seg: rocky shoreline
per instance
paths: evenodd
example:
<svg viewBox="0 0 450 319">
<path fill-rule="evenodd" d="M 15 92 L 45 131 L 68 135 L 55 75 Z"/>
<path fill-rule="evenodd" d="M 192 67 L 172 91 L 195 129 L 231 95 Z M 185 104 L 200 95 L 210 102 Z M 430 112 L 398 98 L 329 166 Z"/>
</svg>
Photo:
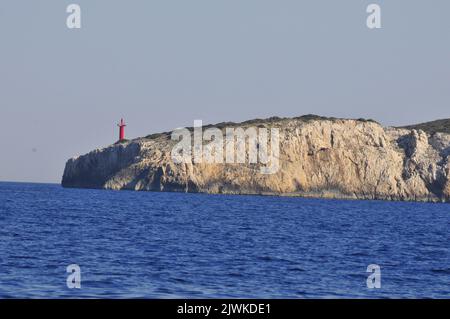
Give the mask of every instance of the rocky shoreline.
<svg viewBox="0 0 450 319">
<path fill-rule="evenodd" d="M 68 160 L 62 180 L 62 187 L 92 188 L 120 190 L 194 192 L 210 193 L 277 195 L 328 198 L 450 202 L 450 134 L 436 132 L 429 134 L 422 130 L 399 128 L 385 128 L 375 121 L 327 118 L 312 116 L 293 118 L 272 118 L 264 120 L 253 120 L 241 123 L 221 123 L 214 126 L 222 130 L 230 126 L 268 128 L 276 128 L 280 131 L 279 150 L 279 170 L 273 174 L 259 174 L 261 164 L 245 163 L 175 163 L 170 153 L 177 142 L 172 140 L 170 133 L 162 133 L 114 144 Z"/>
</svg>

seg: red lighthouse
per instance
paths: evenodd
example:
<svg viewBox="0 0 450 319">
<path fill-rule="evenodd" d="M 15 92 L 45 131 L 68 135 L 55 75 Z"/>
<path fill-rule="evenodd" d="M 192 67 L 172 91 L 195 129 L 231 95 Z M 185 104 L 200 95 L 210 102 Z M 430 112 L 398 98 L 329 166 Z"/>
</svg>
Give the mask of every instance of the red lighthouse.
<svg viewBox="0 0 450 319">
<path fill-rule="evenodd" d="M 119 124 L 117 124 L 119 128 L 119 141 L 121 141 L 125 139 L 125 136 L 124 129 L 126 125 L 123 119 L 124 118 L 122 118 Z"/>
</svg>

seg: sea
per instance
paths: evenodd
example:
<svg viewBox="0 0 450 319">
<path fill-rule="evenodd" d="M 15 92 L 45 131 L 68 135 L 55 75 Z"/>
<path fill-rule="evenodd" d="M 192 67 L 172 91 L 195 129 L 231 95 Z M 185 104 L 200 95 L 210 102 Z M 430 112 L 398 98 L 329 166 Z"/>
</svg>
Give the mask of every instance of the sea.
<svg viewBox="0 0 450 319">
<path fill-rule="evenodd" d="M 301 298 L 450 298 L 450 204 L 314 199 L 268 196 L 212 195 L 201 194 L 65 189 L 55 184 L 0 183 L 0 298 Z"/>
</svg>

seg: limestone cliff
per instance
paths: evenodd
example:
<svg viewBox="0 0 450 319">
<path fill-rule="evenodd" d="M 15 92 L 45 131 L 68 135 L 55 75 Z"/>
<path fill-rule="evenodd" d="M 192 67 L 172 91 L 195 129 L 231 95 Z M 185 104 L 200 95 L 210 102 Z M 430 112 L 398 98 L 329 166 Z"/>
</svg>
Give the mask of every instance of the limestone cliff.
<svg viewBox="0 0 450 319">
<path fill-rule="evenodd" d="M 428 134 L 420 130 L 385 128 L 374 121 L 319 118 L 307 116 L 288 119 L 273 118 L 265 120 L 254 120 L 238 124 L 224 123 L 216 125 L 221 129 L 228 126 L 279 128 L 280 134 L 279 170 L 275 173 L 266 175 L 259 172 L 260 164 L 240 164 L 174 163 L 171 154 L 172 148 L 177 142 L 171 140 L 171 133 L 157 134 L 109 146 L 69 160 L 66 165 L 62 182 L 63 187 L 74 187 L 160 191 L 171 191 L 240 194 L 269 194 L 332 198 L 432 201 L 450 201 L 450 135 L 442 133 Z"/>
</svg>

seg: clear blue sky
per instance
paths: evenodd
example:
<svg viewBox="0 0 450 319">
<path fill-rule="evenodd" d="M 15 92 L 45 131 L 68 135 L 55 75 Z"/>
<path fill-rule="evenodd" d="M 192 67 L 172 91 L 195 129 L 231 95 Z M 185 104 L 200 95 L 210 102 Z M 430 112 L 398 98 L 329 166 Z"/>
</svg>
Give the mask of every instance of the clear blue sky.
<svg viewBox="0 0 450 319">
<path fill-rule="evenodd" d="M 47 182 L 60 182 L 66 159 L 115 142 L 117 138 L 116 122 L 123 116 L 128 121 L 127 136 L 134 137 L 193 124 L 194 119 L 201 119 L 206 123 L 243 120 L 273 116 L 294 116 L 311 113 L 329 116 L 376 119 L 386 125 L 399 125 L 450 117 L 450 0 L 398 0 L 393 1 L 331 0 L 160 0 L 156 1 L 72 0 L 1 0 L 0 5 L 0 180 Z M 82 7 L 82 30 L 69 30 L 66 26 L 66 5 L 77 2 Z M 379 3 L 382 9 L 382 30 L 369 30 L 366 26 L 366 8 L 369 3 Z"/>
</svg>

